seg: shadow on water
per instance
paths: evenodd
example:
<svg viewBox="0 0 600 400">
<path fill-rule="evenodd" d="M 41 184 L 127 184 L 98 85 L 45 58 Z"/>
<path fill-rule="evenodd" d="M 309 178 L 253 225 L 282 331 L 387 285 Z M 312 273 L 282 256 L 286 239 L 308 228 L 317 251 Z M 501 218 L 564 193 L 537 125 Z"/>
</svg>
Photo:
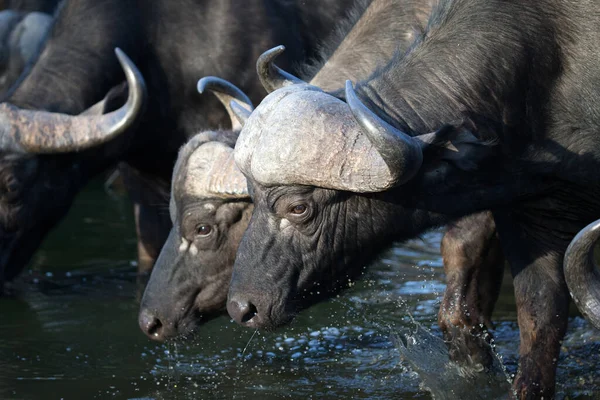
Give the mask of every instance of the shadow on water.
<svg viewBox="0 0 600 400">
<path fill-rule="evenodd" d="M 304 312 L 290 327 L 273 333 L 256 332 L 239 327 L 224 317 L 212 321 L 199 330 L 193 340 L 156 345 L 145 338 L 138 329 L 135 275 L 135 238 L 130 206 L 125 196 L 113 198 L 106 195 L 100 182 L 94 182 L 79 198 L 68 219 L 45 243 L 19 285 L 19 296 L 0 300 L 0 399 L 254 399 L 308 398 L 321 399 L 427 399 L 432 397 L 426 386 L 440 399 L 467 398 L 471 394 L 492 393 L 494 385 L 450 366 L 435 320 L 440 297 L 444 289 L 442 267 L 438 249 L 441 234 L 434 232 L 401 247 L 395 247 L 380 258 L 360 282 L 338 297 Z M 557 398 L 584 399 L 600 397 L 600 334 L 574 313 L 560 359 Z M 518 347 L 516 317 L 509 279 L 505 283 L 495 316 L 495 344 L 509 375 L 515 373 Z M 401 346 L 393 341 L 395 337 L 402 337 Z M 495 384 L 506 382 L 503 374 Z"/>
</svg>

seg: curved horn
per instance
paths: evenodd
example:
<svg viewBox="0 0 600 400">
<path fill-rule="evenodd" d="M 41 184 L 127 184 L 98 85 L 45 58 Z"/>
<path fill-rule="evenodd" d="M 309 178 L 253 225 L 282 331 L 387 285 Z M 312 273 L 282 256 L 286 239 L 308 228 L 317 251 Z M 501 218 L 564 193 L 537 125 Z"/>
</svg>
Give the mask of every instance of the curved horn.
<svg viewBox="0 0 600 400">
<path fill-rule="evenodd" d="M 392 173 L 395 177 L 396 185 L 402 184 L 410 180 L 419 170 L 422 164 L 423 159 L 422 148 L 418 141 L 405 133 L 393 127 L 386 122 L 366 107 L 357 96 L 352 85 L 351 81 L 347 80 L 345 90 L 346 101 L 354 117 L 365 133 L 374 147 L 379 153 Z"/>
<path fill-rule="evenodd" d="M 594 260 L 594 249 L 595 245 L 600 238 L 600 220 L 597 220 L 586 227 L 577 234 L 570 244 L 566 251 L 564 258 L 563 266 L 566 282 L 570 292 L 577 306 L 582 313 L 596 328 L 600 329 L 600 272 Z"/>
<path fill-rule="evenodd" d="M 258 59 L 256 66 L 258 75 L 261 82 L 266 91 L 270 93 L 282 87 L 297 84 L 305 83 L 304 81 L 284 71 L 273 63 L 275 59 L 285 50 L 285 46 L 281 45 L 264 52 Z"/>
<path fill-rule="evenodd" d="M 231 112 L 235 115 L 240 127 L 240 131 L 245 124 L 251 114 L 251 110 L 249 110 L 240 104 L 234 99 L 229 104 Z"/>
<path fill-rule="evenodd" d="M 109 141 L 125 131 L 136 121 L 145 102 L 146 94 L 145 82 L 139 71 L 133 63 L 118 47 L 115 52 L 125 73 L 129 90 L 127 101 L 123 106 L 116 110 L 103 115 L 94 115 L 85 111 L 78 116 L 42 111 L 24 110 L 7 103 L 0 105 L 0 149 L 19 152 L 28 152 L 41 154 L 74 152 L 94 147 Z M 98 110 L 98 105 L 91 107 Z"/>
<path fill-rule="evenodd" d="M 242 127 L 254 108 L 252 103 L 248 96 L 240 89 L 231 83 L 223 79 L 216 77 L 210 76 L 202 78 L 198 81 L 197 88 L 198 92 L 202 94 L 208 89 L 216 96 L 226 109 L 231 120 L 232 130 L 239 131 Z"/>
</svg>

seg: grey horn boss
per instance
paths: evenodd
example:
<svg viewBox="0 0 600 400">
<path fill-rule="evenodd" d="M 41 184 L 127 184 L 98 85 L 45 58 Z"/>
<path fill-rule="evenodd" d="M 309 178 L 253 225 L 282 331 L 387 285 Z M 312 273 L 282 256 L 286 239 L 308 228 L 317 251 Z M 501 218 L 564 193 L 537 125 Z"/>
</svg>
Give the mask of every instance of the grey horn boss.
<svg viewBox="0 0 600 400">
<path fill-rule="evenodd" d="M 594 259 L 594 249 L 600 237 L 600 219 L 587 226 L 578 233 L 572 241 L 566 251 L 563 264 L 566 282 L 572 297 L 579 309 L 584 315 L 596 328 L 600 329 L 600 273 Z"/>
<path fill-rule="evenodd" d="M 256 65 L 266 90 L 280 89 L 266 97 L 258 110 L 252 113 L 240 135 L 235 152 L 236 161 L 243 172 L 266 186 L 283 181 L 293 184 L 318 186 L 325 188 L 362 193 L 380 192 L 405 183 L 417 173 L 422 163 L 422 148 L 435 138 L 435 134 L 429 134 L 414 138 L 389 125 L 363 105 L 354 92 L 350 81 L 346 87 L 347 103 L 286 73 L 273 64 L 273 59 L 283 51 L 283 46 L 279 46 L 264 53 Z M 307 116 L 291 123 L 288 118 L 291 114 Z M 322 148 L 341 149 L 323 155 Z M 303 132 L 314 133 L 310 141 L 306 141 Z M 280 111 L 287 108 L 291 111 L 287 114 Z M 339 116 L 350 116 L 350 111 L 355 117 L 343 118 Z M 252 162 L 254 158 L 262 162 Z"/>
<path fill-rule="evenodd" d="M 109 141 L 122 133 L 134 123 L 142 110 L 145 101 L 146 91 L 145 82 L 139 71 L 127 55 L 117 48 L 115 52 L 124 71 L 129 89 L 127 102 L 121 107 L 114 111 L 103 114 L 106 98 L 82 113 L 75 116 L 57 113 L 21 109 L 8 103 L 0 104 L 0 149 L 13 152 L 42 154 L 65 153 L 84 150 Z"/>
</svg>

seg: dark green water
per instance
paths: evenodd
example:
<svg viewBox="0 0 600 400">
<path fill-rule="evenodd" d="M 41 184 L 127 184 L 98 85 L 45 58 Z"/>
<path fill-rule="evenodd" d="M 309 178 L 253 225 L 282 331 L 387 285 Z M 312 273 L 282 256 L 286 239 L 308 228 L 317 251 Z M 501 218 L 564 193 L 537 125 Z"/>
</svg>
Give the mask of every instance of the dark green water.
<svg viewBox="0 0 600 400">
<path fill-rule="evenodd" d="M 402 361 L 391 337 L 415 330 L 415 321 L 439 337 L 435 321 L 440 296 L 444 288 L 441 261 L 438 250 L 440 235 L 435 233 L 388 252 L 370 270 L 364 280 L 338 298 L 305 312 L 289 328 L 273 333 L 258 333 L 240 328 L 224 316 L 207 324 L 192 341 L 160 345 L 150 341 L 138 330 L 135 276 L 135 242 L 130 205 L 124 196 L 111 197 L 104 192 L 101 182 L 95 182 L 79 198 L 69 217 L 47 241 L 34 259 L 20 286 L 21 294 L 15 299 L 0 299 L 0 399 L 306 399 L 370 398 L 375 399 L 429 399 L 431 394 L 419 388 L 423 380 L 406 361 Z M 573 316 L 560 360 L 558 384 L 560 398 L 600 398 L 600 335 L 579 317 Z M 507 279 L 495 317 L 497 348 L 510 374 L 516 370 L 518 333 L 510 280 Z M 474 398 L 483 390 L 458 376 L 436 381 L 435 376 L 425 383 L 436 386 L 450 399 L 452 392 L 472 393 Z M 443 359 L 432 352 L 425 352 L 420 361 L 432 366 Z M 426 338 L 417 334 L 415 338 L 417 347 Z"/>
</svg>

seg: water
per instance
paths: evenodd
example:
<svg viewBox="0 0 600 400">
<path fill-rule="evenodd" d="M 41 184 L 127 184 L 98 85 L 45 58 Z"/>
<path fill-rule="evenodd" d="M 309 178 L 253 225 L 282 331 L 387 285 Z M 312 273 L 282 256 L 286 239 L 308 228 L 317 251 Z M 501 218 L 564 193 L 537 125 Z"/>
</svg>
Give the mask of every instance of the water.
<svg viewBox="0 0 600 400">
<path fill-rule="evenodd" d="M 17 299 L 0 299 L 0 399 L 308 399 L 340 399 L 353 398 L 386 399 L 430 399 L 431 395 L 425 386 L 438 393 L 437 398 L 476 398 L 485 390 L 492 390 L 504 380 L 475 380 L 448 366 L 436 322 L 436 313 L 444 287 L 442 267 L 438 249 L 440 234 L 435 232 L 386 253 L 370 270 L 363 280 L 339 297 L 305 312 L 288 328 L 272 333 L 256 332 L 238 327 L 225 316 L 210 322 L 201 329 L 193 341 L 157 344 L 150 341 L 138 330 L 135 273 L 135 240 L 130 206 L 125 195 L 107 196 L 100 182 L 94 182 L 79 198 L 68 219 L 47 241 L 32 262 L 30 270 L 19 285 L 20 294 Z M 558 398 L 581 399 L 600 399 L 600 333 L 573 313 L 560 361 L 558 381 Z M 509 375 L 516 371 L 518 333 L 510 280 L 507 276 L 495 315 L 497 348 Z M 402 337 L 415 343 L 407 352 L 397 340 Z"/>
</svg>

